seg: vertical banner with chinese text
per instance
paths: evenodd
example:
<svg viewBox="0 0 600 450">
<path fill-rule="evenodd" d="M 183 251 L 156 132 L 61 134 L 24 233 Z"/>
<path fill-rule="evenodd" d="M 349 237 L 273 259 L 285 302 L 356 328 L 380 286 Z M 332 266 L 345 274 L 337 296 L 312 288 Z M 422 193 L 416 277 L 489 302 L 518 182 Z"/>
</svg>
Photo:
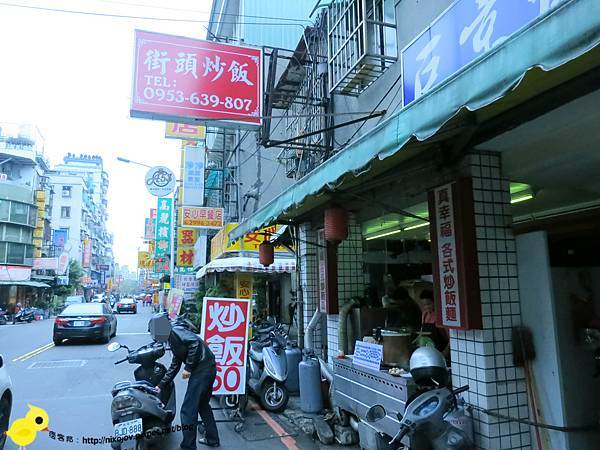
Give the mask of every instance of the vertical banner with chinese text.
<svg viewBox="0 0 600 450">
<path fill-rule="evenodd" d="M 184 296 L 184 291 L 181 289 L 173 288 L 169 290 L 168 299 L 168 316 L 170 320 L 175 320 L 179 314 L 183 302 Z"/>
<path fill-rule="evenodd" d="M 217 375 L 213 389 L 213 394 L 218 395 L 245 394 L 246 381 L 246 358 L 248 342 L 248 330 L 250 306 L 250 299 L 238 299 L 205 297 L 203 303 L 201 337 L 207 344 L 215 356 L 217 364 Z"/>
<path fill-rule="evenodd" d="M 472 186 L 471 178 L 461 178 L 455 182 L 438 187 L 429 192 L 429 216 L 431 220 L 433 263 L 434 293 L 438 315 L 438 323 L 444 327 L 460 329 L 478 329 L 482 327 L 477 254 Z"/>
<path fill-rule="evenodd" d="M 193 267 L 194 255 L 194 247 L 197 237 L 197 230 L 190 228 L 178 228 L 177 233 L 177 248 L 176 267 Z"/>
<path fill-rule="evenodd" d="M 87 268 L 91 267 L 92 245 L 92 241 L 89 239 L 85 239 L 83 242 L 83 250 L 82 263 L 82 267 Z"/>
<path fill-rule="evenodd" d="M 171 229 L 173 198 L 160 197 L 158 200 L 155 233 L 155 258 L 162 258 L 170 255 L 171 235 Z"/>
</svg>

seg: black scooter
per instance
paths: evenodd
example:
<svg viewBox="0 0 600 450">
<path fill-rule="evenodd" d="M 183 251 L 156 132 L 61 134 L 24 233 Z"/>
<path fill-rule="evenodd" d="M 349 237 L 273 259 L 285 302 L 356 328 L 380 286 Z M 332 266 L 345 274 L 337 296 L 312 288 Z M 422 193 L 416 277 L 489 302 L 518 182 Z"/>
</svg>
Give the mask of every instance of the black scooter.
<svg viewBox="0 0 600 450">
<path fill-rule="evenodd" d="M 111 442 L 112 448 L 123 450 L 127 449 L 142 450 L 146 449 L 169 430 L 175 416 L 176 406 L 175 387 L 173 382 L 159 392 L 155 387 L 160 382 L 167 370 L 165 366 L 157 361 L 165 354 L 165 347 L 163 343 L 153 342 L 133 351 L 124 345 L 115 342 L 108 345 L 108 350 L 112 352 L 123 348 L 128 351 L 128 356 L 114 363 L 117 364 L 125 362 L 139 365 L 134 372 L 135 381 L 123 381 L 114 385 L 112 392 L 111 414 L 114 427 L 115 442 Z"/>
<path fill-rule="evenodd" d="M 25 322 L 30 323 L 34 321 L 35 319 L 35 310 L 32 308 L 24 308 L 19 311 L 14 317 L 14 323 L 23 323 Z"/>
</svg>

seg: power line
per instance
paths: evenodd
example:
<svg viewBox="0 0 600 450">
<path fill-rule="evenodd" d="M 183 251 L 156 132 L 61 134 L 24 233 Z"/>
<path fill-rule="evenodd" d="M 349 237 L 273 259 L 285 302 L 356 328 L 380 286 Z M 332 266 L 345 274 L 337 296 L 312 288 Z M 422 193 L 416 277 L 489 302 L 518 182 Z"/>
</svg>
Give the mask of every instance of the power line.
<svg viewBox="0 0 600 450">
<path fill-rule="evenodd" d="M 60 13 L 85 15 L 99 17 L 106 17 L 124 19 L 133 19 L 172 22 L 200 23 L 205 24 L 210 22 L 207 20 L 185 19 L 142 16 L 119 14 L 104 13 L 87 11 L 62 9 L 28 5 L 22 5 L 10 3 L 0 2 L 0 6 L 5 6 L 26 9 Z M 298 23 L 259 22 L 244 22 L 244 25 L 279 26 L 299 26 L 304 28 L 304 26 Z M 220 21 L 223 24 L 239 24 L 241 21 L 229 22 Z"/>
<path fill-rule="evenodd" d="M 190 9 L 150 5 L 139 3 L 134 3 L 115 0 L 97 0 L 95 1 L 106 3 L 140 7 L 154 9 L 183 12 L 189 12 L 201 14 L 210 14 L 212 11 L 206 11 Z M 306 23 L 311 23 L 307 20 L 268 16 L 250 15 L 227 13 L 218 13 L 219 17 L 225 16 L 229 16 L 247 18 L 272 19 L 276 20 Z"/>
</svg>

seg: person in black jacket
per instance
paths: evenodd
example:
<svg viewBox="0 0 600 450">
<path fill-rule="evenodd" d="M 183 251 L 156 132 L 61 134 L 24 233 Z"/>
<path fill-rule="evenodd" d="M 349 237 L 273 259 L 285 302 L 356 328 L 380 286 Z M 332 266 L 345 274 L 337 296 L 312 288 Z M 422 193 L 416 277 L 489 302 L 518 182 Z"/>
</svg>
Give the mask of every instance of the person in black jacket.
<svg viewBox="0 0 600 450">
<path fill-rule="evenodd" d="M 181 409 L 181 420 L 183 431 L 183 438 L 180 448 L 182 450 L 196 450 L 195 438 L 197 434 L 196 429 L 199 413 L 206 431 L 205 436 L 198 441 L 202 444 L 213 447 L 219 446 L 219 437 L 216 424 L 210 404 L 212 389 L 216 375 L 216 368 L 215 357 L 204 341 L 195 333 L 196 329 L 188 320 L 178 320 L 173 326 L 168 337 L 168 341 L 173 355 L 171 364 L 158 386 L 161 390 L 175 378 L 183 363 L 184 367 L 182 378 L 188 380 L 188 385 Z"/>
</svg>

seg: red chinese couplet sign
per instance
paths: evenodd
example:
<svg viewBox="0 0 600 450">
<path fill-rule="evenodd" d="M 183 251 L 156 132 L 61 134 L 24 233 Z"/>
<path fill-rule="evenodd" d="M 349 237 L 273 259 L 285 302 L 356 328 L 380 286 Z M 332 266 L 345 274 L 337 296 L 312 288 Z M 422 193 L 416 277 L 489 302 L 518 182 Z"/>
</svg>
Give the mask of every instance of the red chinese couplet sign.
<svg viewBox="0 0 600 450">
<path fill-rule="evenodd" d="M 201 336 L 215 356 L 217 364 L 217 375 L 213 389 L 213 395 L 245 394 L 247 349 L 248 345 L 248 332 L 250 300 L 246 299 L 217 298 L 205 297 L 203 303 Z"/>
<path fill-rule="evenodd" d="M 131 113 L 132 117 L 147 118 L 184 123 L 209 122 L 213 121 L 222 125 L 228 121 L 234 122 L 237 126 L 260 126 L 262 111 L 262 50 L 257 48 L 227 44 L 136 30 L 135 39 L 134 74 Z"/>
<path fill-rule="evenodd" d="M 477 329 L 482 327 L 479 288 L 479 281 L 471 179 L 466 178 L 436 188 L 429 193 L 429 210 L 433 233 L 431 237 L 434 263 L 434 290 L 438 312 L 438 323 L 444 327 L 460 329 Z"/>
</svg>

